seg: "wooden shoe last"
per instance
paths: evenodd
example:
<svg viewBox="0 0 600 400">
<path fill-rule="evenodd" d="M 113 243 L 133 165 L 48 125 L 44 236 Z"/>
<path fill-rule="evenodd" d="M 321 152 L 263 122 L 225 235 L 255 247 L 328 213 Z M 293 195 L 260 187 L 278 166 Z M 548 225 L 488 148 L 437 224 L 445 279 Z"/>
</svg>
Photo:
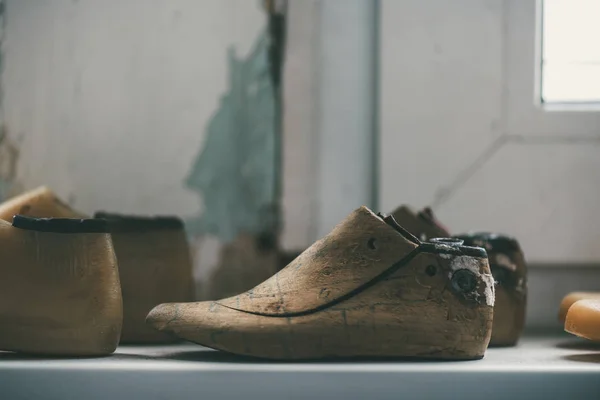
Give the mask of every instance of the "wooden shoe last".
<svg viewBox="0 0 600 400">
<path fill-rule="evenodd" d="M 122 322 L 122 302 L 117 264 L 110 236 L 105 221 L 90 219 L 40 219 L 16 216 L 11 224 L 0 220 L 0 268 L 2 275 L 0 282 L 0 350 L 46 355 L 69 356 L 98 356 L 113 353 L 118 343 Z"/>
<path fill-rule="evenodd" d="M 351 214 L 328 235 L 315 243 L 282 270 L 255 288 L 236 296 L 217 301 L 162 304 L 151 311 L 146 321 L 158 329 L 206 346 L 238 354 L 273 359 L 315 359 L 333 357 L 413 357 L 447 359 L 477 359 L 483 356 L 490 339 L 493 315 L 494 287 L 485 249 L 462 246 L 459 239 L 448 239 L 424 244 L 397 224 L 392 217 L 381 218 L 362 206 Z"/>
</svg>

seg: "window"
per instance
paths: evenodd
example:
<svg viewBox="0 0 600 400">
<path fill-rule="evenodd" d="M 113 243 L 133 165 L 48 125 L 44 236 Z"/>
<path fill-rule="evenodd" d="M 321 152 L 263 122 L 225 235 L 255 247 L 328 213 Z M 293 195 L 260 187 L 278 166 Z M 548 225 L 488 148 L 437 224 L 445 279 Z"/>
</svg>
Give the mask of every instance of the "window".
<svg viewBox="0 0 600 400">
<path fill-rule="evenodd" d="M 600 0 L 542 0 L 542 28 L 541 99 L 542 103 L 600 103 Z"/>
</svg>

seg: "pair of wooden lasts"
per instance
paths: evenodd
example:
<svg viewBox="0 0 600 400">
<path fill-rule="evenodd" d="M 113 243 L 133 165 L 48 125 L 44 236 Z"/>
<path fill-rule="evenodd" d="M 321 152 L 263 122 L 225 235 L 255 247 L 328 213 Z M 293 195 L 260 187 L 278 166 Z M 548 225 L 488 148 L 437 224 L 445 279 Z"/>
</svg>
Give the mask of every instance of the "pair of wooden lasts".
<svg viewBox="0 0 600 400">
<path fill-rule="evenodd" d="M 97 213 L 93 220 L 75 211 L 60 201 L 49 189 L 43 187 L 14 198 L 0 205 L 0 272 L 0 350 L 63 356 L 90 356 L 111 354 L 119 343 L 157 343 L 173 341 L 173 337 L 155 330 L 144 322 L 149 310 L 158 304 L 169 301 L 193 301 L 192 267 L 187 241 L 182 222 L 175 218 L 153 218 L 123 217 L 115 214 Z M 53 218 L 31 218 L 23 215 L 42 217 Z"/>
<path fill-rule="evenodd" d="M 412 357 L 462 359 L 477 359 L 483 356 L 492 335 L 492 321 L 498 345 L 514 345 L 521 331 L 526 287 L 524 259 L 517 243 L 509 238 L 486 234 L 422 241 L 397 223 L 393 216 L 376 215 L 362 206 L 352 213 L 326 236 L 315 243 L 278 273 L 247 292 L 224 300 L 190 303 L 191 294 L 189 258 L 180 224 L 102 215 L 95 219 L 39 219 L 16 216 L 11 224 L 0 225 L 2 248 L 11 249 L 4 256 L 5 277 L 0 285 L 0 323 L 0 349 L 36 353 L 68 355 L 98 355 L 113 352 L 120 337 L 125 340 L 128 324 L 135 333 L 148 308 L 165 301 L 175 302 L 158 305 L 148 314 L 146 321 L 156 329 L 217 349 L 239 354 L 276 359 L 308 359 L 332 357 Z M 3 206 L 0 211 L 19 206 L 0 217 L 20 213 L 72 217 L 70 209 L 55 200 L 48 211 L 37 205 L 29 196 L 29 201 L 18 198 Z M 428 213 L 411 214 L 429 230 L 443 230 Z M 412 213 L 402 207 L 396 215 L 409 226 L 411 218 L 402 218 L 401 213 Z M 161 285 L 140 290 L 146 280 Z M 504 301 L 502 312 L 494 305 L 495 299 Z M 167 296 L 163 286 L 175 288 Z M 156 299 L 156 293 L 165 293 L 164 299 Z M 140 338 L 148 338 L 153 334 L 146 331 Z M 132 310 L 130 316 L 120 308 Z M 503 289 L 507 296 L 498 296 Z"/>
</svg>

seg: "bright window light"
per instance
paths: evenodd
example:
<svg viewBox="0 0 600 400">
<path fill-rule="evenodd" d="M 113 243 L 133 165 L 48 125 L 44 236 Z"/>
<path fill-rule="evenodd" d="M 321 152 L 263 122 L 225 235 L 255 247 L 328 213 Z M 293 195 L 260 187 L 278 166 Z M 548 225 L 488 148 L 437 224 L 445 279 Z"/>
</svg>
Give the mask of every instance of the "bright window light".
<svg viewBox="0 0 600 400">
<path fill-rule="evenodd" d="M 600 103 L 600 0 L 542 0 L 542 50 L 541 99 L 543 103 Z"/>
</svg>

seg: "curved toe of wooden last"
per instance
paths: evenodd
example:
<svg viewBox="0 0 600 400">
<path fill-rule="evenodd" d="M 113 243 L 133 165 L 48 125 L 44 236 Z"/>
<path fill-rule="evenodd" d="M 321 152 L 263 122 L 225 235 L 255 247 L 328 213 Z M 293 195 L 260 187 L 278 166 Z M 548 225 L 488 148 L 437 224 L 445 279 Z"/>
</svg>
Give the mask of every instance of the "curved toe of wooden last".
<svg viewBox="0 0 600 400">
<path fill-rule="evenodd" d="M 49 188 L 43 186 L 14 197 L 0 204 L 0 219 L 11 222 L 15 214 L 36 217 L 71 218 L 86 218 L 86 216 L 74 210 L 57 197 Z"/>
<path fill-rule="evenodd" d="M 600 342 L 600 299 L 596 298 L 597 299 L 586 299 L 577 301 L 569 308 L 565 318 L 565 331 L 573 334 L 593 341 Z"/>
<path fill-rule="evenodd" d="M 190 252 L 182 221 L 175 217 L 149 217 L 127 216 L 102 212 L 97 212 L 94 217 L 108 220 L 114 246 L 118 260 L 123 299 L 123 326 L 120 343 L 165 343 L 180 340 L 173 336 L 156 330 L 145 324 L 145 317 L 152 308 L 159 304 L 167 302 L 185 302 L 194 300 L 194 290 Z"/>
<path fill-rule="evenodd" d="M 41 219 L 15 216 L 12 224 L 0 220 L 0 268 L 2 275 L 0 282 L 0 350 L 46 355 L 69 356 L 97 356 L 110 354 L 116 349 L 122 325 L 122 302 L 117 263 L 105 220 Z"/>
<path fill-rule="evenodd" d="M 495 281 L 496 294 L 494 312 L 494 321 L 490 346 L 512 346 L 516 345 L 524 328 L 527 296 L 527 269 L 525 259 L 519 243 L 515 239 L 508 236 L 494 233 L 479 233 L 460 234 L 455 237 L 464 240 L 464 245 L 484 247 L 487 251 L 491 270 Z"/>
<path fill-rule="evenodd" d="M 234 297 L 208 302 L 163 304 L 153 309 L 146 321 L 161 331 L 171 332 L 184 339 L 217 349 L 237 354 L 273 359 L 314 359 L 334 357 L 415 357 L 445 359 L 477 359 L 483 356 L 490 339 L 493 315 L 494 287 L 485 249 L 462 246 L 456 239 L 427 243 L 421 242 L 397 224 L 392 217 L 377 216 L 364 206 L 352 213 L 329 234 L 314 244 L 278 273 L 253 289 Z"/>
<path fill-rule="evenodd" d="M 573 292 L 565 296 L 562 301 L 559 308 L 559 320 L 564 323 L 566 319 L 567 313 L 571 306 L 575 303 L 580 300 L 589 299 L 596 300 L 600 300 L 600 292 Z"/>
</svg>

